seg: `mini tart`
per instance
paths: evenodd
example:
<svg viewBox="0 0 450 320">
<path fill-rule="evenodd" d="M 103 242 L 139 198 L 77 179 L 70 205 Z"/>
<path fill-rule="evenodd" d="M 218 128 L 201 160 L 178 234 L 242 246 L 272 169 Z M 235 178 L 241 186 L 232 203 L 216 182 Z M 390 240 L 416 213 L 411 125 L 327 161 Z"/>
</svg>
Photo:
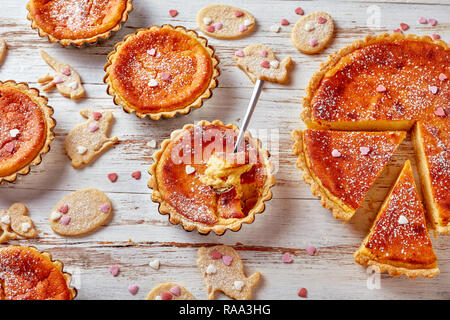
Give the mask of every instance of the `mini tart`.
<svg viewBox="0 0 450 320">
<path fill-rule="evenodd" d="M 331 210 L 335 218 L 346 221 L 350 220 L 363 201 L 367 192 L 389 162 L 391 157 L 405 137 L 407 132 L 372 132 L 356 131 L 352 132 L 308 129 L 303 131 L 295 131 L 291 134 L 294 141 L 293 153 L 298 156 L 297 165 L 303 172 L 303 178 L 311 187 L 312 193 L 321 198 L 322 205 Z M 337 157 L 332 156 L 334 149 L 342 154 Z M 363 154 L 360 148 L 369 148 L 368 154 Z"/>
<path fill-rule="evenodd" d="M 29 88 L 27 84 L 10 81 L 0 82 L 0 114 L 3 114 L 0 118 L 0 183 L 4 180 L 12 183 L 17 177 L 17 173 L 24 175 L 29 173 L 31 165 L 38 165 L 41 161 L 41 155 L 47 153 L 50 149 L 50 144 L 54 137 L 53 129 L 56 123 L 52 117 L 53 113 L 53 109 L 47 105 L 47 98 L 40 95 L 38 90 L 33 88 Z M 18 131 L 13 138 L 12 131 Z"/>
<path fill-rule="evenodd" d="M 431 278 L 438 274 L 437 260 L 427 231 L 424 211 L 415 185 L 410 163 L 408 159 L 405 164 L 396 182 L 384 202 L 368 235 L 355 255 L 355 262 L 365 266 L 376 266 L 379 272 L 387 271 L 393 276 L 405 275 L 410 278 L 415 278 L 421 275 Z"/>
<path fill-rule="evenodd" d="M 39 252 L 35 247 L 9 246 L 0 248 L 0 300 L 72 300 L 76 297 L 77 293 L 76 289 L 70 286 L 71 276 L 69 273 L 63 272 L 63 263 L 59 261 L 53 261 L 51 255 L 46 252 Z"/>
<path fill-rule="evenodd" d="M 152 200 L 160 204 L 159 209 L 160 214 L 168 214 L 170 222 L 174 224 L 181 224 L 186 231 L 198 230 L 201 234 L 206 234 L 212 231 L 221 236 L 227 229 L 238 231 L 244 222 L 249 224 L 254 221 L 255 215 L 264 211 L 264 202 L 271 199 L 272 195 L 271 188 L 275 183 L 275 179 L 272 174 L 273 166 L 268 159 L 268 152 L 260 148 L 260 142 L 246 133 L 245 137 L 246 155 L 247 160 L 253 154 L 253 165 L 251 169 L 240 176 L 241 197 L 236 196 L 235 187 L 222 193 L 217 192 L 212 187 L 201 182 L 200 178 L 204 175 L 209 156 L 214 153 L 214 145 L 227 151 L 226 140 L 232 149 L 238 130 L 236 126 L 231 124 L 225 125 L 218 120 L 210 122 L 204 120 L 195 125 L 191 124 L 185 125 L 183 129 L 172 132 L 170 139 L 163 141 L 160 150 L 153 154 L 154 164 L 148 169 L 151 176 L 148 184 L 149 188 L 153 189 Z M 197 146 L 194 137 L 203 137 L 202 151 L 208 159 L 195 159 L 196 155 L 200 155 L 200 151 L 192 152 L 192 146 Z M 217 145 L 212 144 L 217 135 L 222 138 Z M 180 161 L 172 159 L 172 155 L 183 155 Z M 189 162 L 189 166 L 195 168 L 194 172 L 188 173 L 187 168 Z M 191 141 L 186 145 L 182 143 L 186 141 Z M 219 145 L 221 140 L 225 145 Z"/>
<path fill-rule="evenodd" d="M 101 0 L 93 2 L 89 2 L 82 0 L 30 0 L 27 5 L 28 14 L 27 17 L 31 22 L 31 27 L 38 30 L 40 37 L 47 37 L 50 42 L 58 42 L 65 47 L 71 44 L 79 47 L 85 43 L 93 44 L 99 39 L 106 39 L 110 37 L 111 33 L 119 30 L 121 26 L 128 18 L 129 13 L 133 10 L 132 0 Z"/>
<path fill-rule="evenodd" d="M 405 35 L 396 33 L 391 35 L 368 36 L 363 40 L 359 40 L 333 54 L 312 77 L 306 90 L 301 117 L 309 128 L 349 130 L 409 130 L 416 121 L 425 120 L 430 116 L 434 116 L 435 109 L 440 106 L 449 107 L 448 81 L 441 83 L 439 79 L 440 72 L 449 75 L 447 67 L 450 62 L 450 47 L 443 41 L 436 41 L 427 36 Z M 436 85 L 440 87 L 438 94 L 433 94 L 429 89 L 429 85 Z M 378 85 L 383 85 L 387 91 L 377 92 Z"/>
<path fill-rule="evenodd" d="M 192 108 L 198 108 L 202 106 L 203 100 L 211 97 L 213 88 L 217 86 L 217 77 L 219 76 L 218 59 L 214 54 L 214 48 L 208 44 L 205 38 L 198 36 L 196 32 L 179 26 L 164 25 L 162 26 L 152 26 L 146 29 L 138 29 L 136 33 L 127 35 L 122 42 L 116 44 L 113 52 L 108 55 L 108 61 L 104 68 L 106 74 L 103 81 L 107 84 L 107 93 L 113 96 L 115 104 L 123 106 L 124 112 L 135 112 L 139 118 L 149 117 L 155 121 L 162 117 L 171 118 L 178 114 L 188 114 Z"/>
</svg>

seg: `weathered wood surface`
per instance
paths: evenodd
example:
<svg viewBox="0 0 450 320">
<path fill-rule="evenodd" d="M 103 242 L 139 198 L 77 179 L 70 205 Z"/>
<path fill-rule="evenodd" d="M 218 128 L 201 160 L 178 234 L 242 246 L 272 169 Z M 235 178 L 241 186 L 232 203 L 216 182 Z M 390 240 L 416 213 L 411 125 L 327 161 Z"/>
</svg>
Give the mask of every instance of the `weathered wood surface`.
<svg viewBox="0 0 450 320">
<path fill-rule="evenodd" d="M 258 29 L 249 37 L 233 41 L 210 40 L 220 58 L 221 75 L 213 96 L 203 107 L 186 116 L 160 121 L 141 120 L 122 111 L 105 92 L 103 65 L 114 44 L 129 33 L 152 24 L 170 23 L 196 29 L 195 15 L 208 1 L 155 1 L 135 0 L 135 9 L 121 31 L 96 46 L 77 48 L 64 48 L 39 37 L 26 18 L 26 0 L 2 0 L 0 6 L 0 35 L 7 40 L 9 50 L 5 62 L 0 68 L 0 80 L 24 81 L 39 89 L 36 79 L 51 70 L 39 56 L 40 49 L 73 66 L 81 74 L 88 97 L 75 102 L 60 96 L 56 91 L 48 93 L 49 104 L 55 108 L 56 139 L 41 165 L 32 169 L 32 173 L 13 184 L 0 185 L 0 208 L 6 208 L 15 201 L 24 202 L 30 209 L 30 214 L 41 233 L 38 239 L 19 242 L 46 250 L 65 263 L 67 270 L 73 272 L 80 299 L 143 299 L 150 289 L 162 282 L 173 281 L 184 286 L 199 299 L 207 298 L 200 272 L 196 266 L 196 251 L 200 245 L 221 243 L 236 246 L 245 263 L 248 274 L 258 269 L 264 276 L 253 297 L 257 299 L 298 299 L 297 292 L 300 287 L 307 287 L 310 299 L 423 299 L 427 298 L 450 299 L 450 253 L 449 236 L 432 238 L 442 273 L 433 279 L 420 278 L 412 280 L 381 275 L 380 289 L 368 290 L 366 269 L 353 263 L 352 256 L 367 232 L 378 208 L 405 159 L 415 160 L 410 139 L 403 143 L 390 166 L 370 192 L 364 206 L 350 222 L 344 225 L 334 219 L 329 211 L 323 208 L 302 179 L 291 151 L 290 131 L 304 127 L 299 118 L 300 102 L 309 79 L 328 54 L 370 33 L 392 32 L 403 21 L 410 25 L 410 33 L 425 34 L 438 33 L 445 41 L 450 37 L 448 15 L 450 4 L 445 0 L 397 1 L 277 1 L 273 0 L 223 1 L 249 10 L 257 17 Z M 245 225 L 238 233 L 228 232 L 222 237 L 211 234 L 203 237 L 196 232 L 186 232 L 168 222 L 167 217 L 158 214 L 157 205 L 151 202 L 146 173 L 154 150 L 145 145 L 154 138 L 159 144 L 174 130 L 203 119 L 238 123 L 238 118 L 242 117 L 252 90 L 252 83 L 234 64 L 233 51 L 254 43 L 269 45 L 280 58 L 291 55 L 295 63 L 291 73 L 291 81 L 286 85 L 267 84 L 251 123 L 252 130 L 273 129 L 272 136 L 262 136 L 262 140 L 269 140 L 274 161 L 277 166 L 277 184 L 273 190 L 273 198 L 262 215 L 258 215 L 253 225 Z M 112 220 L 99 230 L 84 237 L 64 238 L 53 233 L 48 222 L 49 213 L 54 204 L 69 192 L 86 187 L 95 187 L 105 191 L 112 201 L 114 209 Z M 64 139 L 69 130 L 84 119 L 77 113 L 85 107 L 112 110 L 116 118 L 111 134 L 119 137 L 120 143 L 89 166 L 75 171 L 64 152 Z M 314 56 L 302 55 L 291 44 L 290 31 L 297 18 L 293 11 L 299 5 L 308 13 L 319 10 L 327 11 L 335 18 L 337 29 L 335 40 L 324 53 Z M 372 28 L 367 27 L 368 9 L 380 10 L 380 27 Z M 279 22 L 284 17 L 292 22 L 278 34 L 268 31 L 271 25 Z M 438 19 L 439 23 L 434 27 L 416 23 L 419 16 Z M 294 264 L 282 264 L 280 255 L 287 250 L 294 255 Z M 318 248 L 317 256 L 309 257 L 303 249 L 311 244 Z M 121 273 L 116 279 L 107 270 L 114 264 L 121 266 Z M 161 259 L 161 268 L 157 272 L 148 266 L 149 260 Z M 133 297 L 127 290 L 128 284 L 140 285 L 139 293 Z M 116 171 L 120 177 L 116 183 L 110 183 L 105 175 Z M 144 173 L 140 181 L 132 180 L 130 173 L 139 169 Z M 175 18 L 169 17 L 168 10 L 175 8 L 181 13 Z"/>
</svg>

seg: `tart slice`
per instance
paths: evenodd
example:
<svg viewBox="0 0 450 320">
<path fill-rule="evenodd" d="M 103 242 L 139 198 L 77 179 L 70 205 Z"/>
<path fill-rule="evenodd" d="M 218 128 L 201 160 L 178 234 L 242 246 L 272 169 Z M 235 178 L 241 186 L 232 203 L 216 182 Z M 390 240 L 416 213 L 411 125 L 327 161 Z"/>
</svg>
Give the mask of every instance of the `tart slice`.
<svg viewBox="0 0 450 320">
<path fill-rule="evenodd" d="M 421 275 L 431 278 L 438 274 L 437 260 L 427 231 L 424 211 L 415 185 L 410 163 L 408 159 L 405 164 L 395 184 L 383 204 L 368 235 L 355 255 L 355 262 L 365 266 L 376 266 L 379 272 L 387 271 L 393 276 L 405 275 L 410 278 L 415 278 Z"/>
<path fill-rule="evenodd" d="M 449 148 L 450 144 L 450 135 L 449 131 L 450 125 L 450 118 L 446 117 L 440 118 L 436 117 L 431 124 L 431 120 L 424 123 L 418 122 L 415 126 L 413 132 L 413 143 L 415 148 L 418 166 L 418 170 L 423 188 L 424 198 L 429 218 L 434 229 L 440 233 L 446 234 L 450 233 L 450 152 Z"/>
<path fill-rule="evenodd" d="M 198 36 L 196 32 L 182 27 L 175 27 L 168 25 L 162 26 L 152 26 L 147 29 L 139 29 L 136 33 L 127 35 L 122 42 L 115 45 L 115 50 L 108 55 L 108 61 L 104 68 L 106 73 L 104 80 L 108 86 L 107 92 L 114 97 L 114 102 L 118 105 L 122 105 L 125 112 L 135 112 L 138 117 L 143 118 L 148 116 L 155 121 L 162 117 L 173 118 L 177 113 L 186 114 L 193 108 L 201 107 L 203 100 L 211 97 L 211 90 L 217 86 L 216 78 L 219 76 L 218 59 L 214 54 L 214 48 L 208 45 L 206 39 Z"/>
<path fill-rule="evenodd" d="M 38 30 L 40 37 L 48 37 L 50 42 L 58 42 L 65 47 L 71 44 L 79 47 L 85 43 L 95 43 L 100 38 L 105 39 L 109 37 L 111 33 L 120 29 L 122 23 L 128 19 L 129 12 L 133 9 L 132 0 L 102 0 L 96 1 L 74 0 L 60 0 L 56 1 L 40 0 L 30 0 L 27 5 L 28 14 L 27 18 L 32 22 L 31 27 Z"/>
<path fill-rule="evenodd" d="M 272 197 L 271 189 L 276 180 L 272 174 L 273 166 L 268 160 L 268 153 L 260 148 L 258 140 L 246 135 L 243 152 L 233 153 L 234 144 L 238 133 L 237 127 L 233 125 L 225 125 L 217 120 L 213 122 L 202 121 L 195 125 L 190 124 L 181 129 L 173 132 L 170 139 L 163 142 L 160 150 L 153 155 L 155 162 L 149 169 L 151 176 L 148 186 L 153 189 L 152 200 L 160 204 L 159 209 L 160 213 L 169 215 L 170 222 L 176 224 L 181 223 L 186 231 L 197 229 L 202 235 L 212 231 L 219 235 L 223 234 L 227 229 L 238 231 L 244 223 L 250 223 L 254 221 L 255 215 L 264 211 L 264 202 Z"/>
<path fill-rule="evenodd" d="M 32 247 L 12 246 L 0 248 L 0 300 L 70 300 L 74 299 L 77 293 L 76 289 L 70 287 L 71 275 L 67 273 L 63 272 L 63 264 L 59 261 L 53 261 L 51 255 L 45 252 L 41 253 Z"/>
<path fill-rule="evenodd" d="M 30 166 L 39 164 L 41 161 L 41 155 L 47 153 L 50 148 L 50 144 L 54 137 L 53 129 L 56 122 L 52 117 L 53 113 L 53 109 L 47 105 L 47 98 L 39 95 L 39 91 L 36 89 L 29 88 L 27 84 L 10 81 L 0 82 L 0 183 L 4 180 L 10 182 L 14 181 L 18 174 L 27 174 L 30 170 Z"/>
<path fill-rule="evenodd" d="M 334 217 L 345 221 L 349 220 L 360 206 L 367 192 L 390 160 L 392 155 L 405 137 L 406 132 L 351 132 L 307 129 L 303 131 L 295 131 L 291 134 L 294 141 L 293 151 L 298 157 L 297 166 L 303 170 L 303 179 L 311 185 L 312 193 L 321 198 L 323 206 L 332 210 Z"/>
</svg>

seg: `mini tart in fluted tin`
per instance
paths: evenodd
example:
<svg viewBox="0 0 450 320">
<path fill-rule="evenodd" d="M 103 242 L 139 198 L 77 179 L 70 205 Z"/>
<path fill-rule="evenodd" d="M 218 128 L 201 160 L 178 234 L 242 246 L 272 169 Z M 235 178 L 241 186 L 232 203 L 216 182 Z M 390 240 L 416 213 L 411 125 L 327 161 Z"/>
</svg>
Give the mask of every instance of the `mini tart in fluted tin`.
<svg viewBox="0 0 450 320">
<path fill-rule="evenodd" d="M 71 273 L 63 272 L 64 264 L 57 260 L 52 260 L 51 254 L 46 252 L 40 252 L 34 247 L 14 246 L 0 248 L 0 300 L 73 300 L 77 294 L 77 290 L 70 286 L 72 277 Z"/>
<path fill-rule="evenodd" d="M 95 4 L 81 0 L 55 0 L 51 1 L 43 0 L 30 0 L 27 5 L 28 14 L 27 17 L 31 22 L 31 28 L 38 30 L 40 37 L 47 37 L 49 41 L 53 43 L 58 42 L 64 46 L 72 45 L 81 46 L 86 43 L 91 44 L 95 43 L 100 39 L 106 39 L 110 37 L 111 33 L 120 30 L 121 24 L 127 21 L 129 13 L 133 10 L 132 0 L 110 0 L 96 1 Z M 101 21 L 100 25 L 96 22 Z"/>
<path fill-rule="evenodd" d="M 148 116 L 152 119 L 171 118 L 178 114 L 188 114 L 192 108 L 198 108 L 202 106 L 204 100 L 211 97 L 213 88 L 217 86 L 217 78 L 220 73 L 218 66 L 219 60 L 214 54 L 214 48 L 208 44 L 206 39 L 199 36 L 196 32 L 180 26 L 162 25 L 164 26 L 151 26 L 146 29 L 139 29 L 133 34 L 127 35 L 122 42 L 116 44 L 113 52 L 108 55 L 108 61 L 104 68 L 105 74 L 104 81 L 107 85 L 107 93 L 113 96 L 115 105 L 122 105 L 124 110 L 129 113 L 135 112 L 137 117 L 142 118 Z"/>
<path fill-rule="evenodd" d="M 50 144 L 54 138 L 53 128 L 57 122 L 52 118 L 53 112 L 53 108 L 47 105 L 47 98 L 40 95 L 38 89 L 30 88 L 24 83 L 17 83 L 10 80 L 5 82 L 0 81 L 0 114 L 3 114 L 0 118 L 0 183 L 4 180 L 12 183 L 17 177 L 18 174 L 24 175 L 28 174 L 32 165 L 38 165 L 41 161 L 41 156 L 50 150 Z"/>
<path fill-rule="evenodd" d="M 161 149 L 153 153 L 154 163 L 149 169 L 151 177 L 148 184 L 149 188 L 153 189 L 152 200 L 159 203 L 159 212 L 163 215 L 167 214 L 171 223 L 176 224 L 181 223 L 186 231 L 198 230 L 202 234 L 207 234 L 212 231 L 221 236 L 226 230 L 239 231 L 243 223 L 251 224 L 254 220 L 255 215 L 264 211 L 265 207 L 264 202 L 271 199 L 272 195 L 271 188 L 275 183 L 272 163 L 268 160 L 269 154 L 260 147 L 260 141 L 246 133 L 245 138 L 245 165 L 235 165 L 240 171 L 244 166 L 248 166 L 234 176 L 236 183 L 230 188 L 219 191 L 203 180 L 206 176 L 211 157 L 216 147 L 223 150 L 227 150 L 226 141 L 231 141 L 231 147 L 239 129 L 233 124 L 225 125 L 219 120 L 209 122 L 204 120 L 195 125 L 191 124 L 185 125 L 183 129 L 172 132 L 171 138 L 162 142 Z M 194 147 L 196 136 L 203 140 L 201 148 L 202 159 L 195 159 L 201 152 Z M 176 157 L 179 153 L 179 148 L 183 149 L 183 158 L 178 161 Z M 224 137 L 215 145 L 211 145 L 217 137 Z M 191 140 L 190 147 L 184 144 Z M 211 151 L 208 155 L 206 150 Z"/>
</svg>

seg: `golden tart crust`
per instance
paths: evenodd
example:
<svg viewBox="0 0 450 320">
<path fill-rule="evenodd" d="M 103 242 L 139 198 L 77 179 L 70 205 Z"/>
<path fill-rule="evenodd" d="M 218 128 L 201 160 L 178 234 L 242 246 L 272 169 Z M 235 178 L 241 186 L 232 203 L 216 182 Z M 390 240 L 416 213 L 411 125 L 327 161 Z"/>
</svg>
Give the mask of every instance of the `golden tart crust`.
<svg viewBox="0 0 450 320">
<path fill-rule="evenodd" d="M 70 273 L 63 272 L 63 263 L 57 260 L 53 261 L 51 255 L 46 252 L 40 252 L 34 247 L 11 246 L 0 248 L 0 300 L 73 300 L 77 294 L 77 289 L 70 287 L 71 277 Z"/>
<path fill-rule="evenodd" d="M 201 108 L 204 99 L 208 99 L 212 94 L 212 89 L 217 86 L 217 78 L 220 72 L 218 66 L 219 60 L 214 54 L 214 48 L 208 44 L 206 39 L 199 36 L 196 32 L 180 26 L 162 25 L 164 26 L 152 26 L 146 29 L 139 29 L 133 34 L 127 35 L 122 42 L 116 44 L 113 52 L 108 55 L 108 61 L 104 68 L 105 72 L 104 82 L 108 85 L 107 93 L 113 96 L 115 104 L 123 106 L 124 112 L 135 112 L 139 118 L 149 117 L 155 121 L 162 117 L 171 118 L 178 114 L 188 114 L 192 108 Z"/>
<path fill-rule="evenodd" d="M 0 183 L 4 180 L 12 183 L 17 177 L 18 174 L 28 174 L 32 165 L 38 165 L 41 161 L 41 155 L 47 153 L 50 149 L 50 144 L 54 137 L 53 129 L 56 123 L 52 117 L 53 113 L 53 109 L 47 105 L 47 98 L 39 95 L 39 91 L 33 88 L 29 88 L 27 84 L 23 83 L 18 83 L 11 81 L 0 82 L 0 111 L 3 116 L 0 119 Z"/>
<path fill-rule="evenodd" d="M 394 152 L 406 136 L 406 132 L 354 132 L 307 129 L 303 131 L 294 131 L 291 136 L 294 141 L 293 153 L 298 156 L 297 165 L 303 172 L 303 178 L 311 187 L 312 193 L 321 198 L 322 205 L 332 211 L 334 217 L 346 221 L 350 220 L 362 202 L 367 192 L 390 160 Z M 364 155 L 360 152 L 360 147 L 370 149 L 369 153 Z M 332 156 L 333 150 L 341 151 L 341 155 L 337 157 Z"/>
<path fill-rule="evenodd" d="M 85 43 L 93 44 L 99 39 L 107 39 L 114 32 L 120 30 L 121 26 L 128 18 L 129 13 L 133 10 L 132 0 L 100 0 L 93 2 L 87 2 L 83 0 L 30 0 L 27 5 L 28 13 L 27 18 L 32 22 L 31 27 L 38 30 L 40 37 L 47 37 L 50 42 L 58 42 L 65 47 L 71 44 L 79 47 Z"/>
<path fill-rule="evenodd" d="M 410 278 L 415 278 L 421 275 L 431 278 L 439 273 L 436 256 L 433 250 L 431 241 L 427 231 L 424 211 L 415 185 L 410 163 L 408 159 L 394 185 L 385 200 L 369 233 L 359 249 L 354 256 L 356 262 L 365 266 L 376 266 L 379 272 L 387 271 L 393 276 L 405 275 Z"/>
<path fill-rule="evenodd" d="M 192 152 L 192 146 L 195 146 L 194 138 L 197 133 L 201 133 L 201 137 L 207 137 L 212 133 L 223 137 L 224 144 L 228 141 L 234 142 L 238 128 L 231 124 L 226 125 L 217 120 L 210 122 L 204 120 L 195 125 L 191 124 L 185 125 L 183 129 L 172 132 L 171 138 L 162 142 L 160 150 L 153 154 L 154 164 L 148 169 L 151 176 L 148 184 L 149 188 L 153 189 L 152 200 L 159 203 L 159 213 L 168 214 L 170 222 L 174 224 L 181 224 L 186 231 L 198 230 L 201 234 L 206 234 L 212 231 L 221 236 L 227 229 L 238 231 L 244 223 L 253 223 L 256 214 L 264 212 L 265 207 L 264 202 L 271 199 L 272 195 L 271 188 L 275 183 L 275 179 L 272 174 L 273 166 L 268 159 L 268 152 L 260 148 L 260 142 L 246 133 L 245 137 L 246 151 L 246 158 L 250 154 L 250 150 L 254 151 L 254 161 L 251 169 L 240 176 L 240 181 L 242 189 L 242 198 L 236 198 L 235 187 L 223 193 L 218 193 L 209 185 L 202 183 L 200 179 L 205 172 L 209 156 L 205 154 L 208 159 L 202 159 L 195 163 L 196 152 Z M 190 146 L 184 147 L 189 158 L 178 163 L 174 162 L 172 158 L 174 148 L 178 153 L 186 137 L 191 142 Z M 203 140 L 202 147 L 202 152 L 211 151 L 211 140 Z M 185 162 L 192 162 L 191 166 L 196 169 L 194 173 L 187 173 Z M 227 140 L 226 131 L 231 130 L 233 135 L 232 139 Z M 243 203 L 241 208 L 239 201 Z"/>
</svg>

